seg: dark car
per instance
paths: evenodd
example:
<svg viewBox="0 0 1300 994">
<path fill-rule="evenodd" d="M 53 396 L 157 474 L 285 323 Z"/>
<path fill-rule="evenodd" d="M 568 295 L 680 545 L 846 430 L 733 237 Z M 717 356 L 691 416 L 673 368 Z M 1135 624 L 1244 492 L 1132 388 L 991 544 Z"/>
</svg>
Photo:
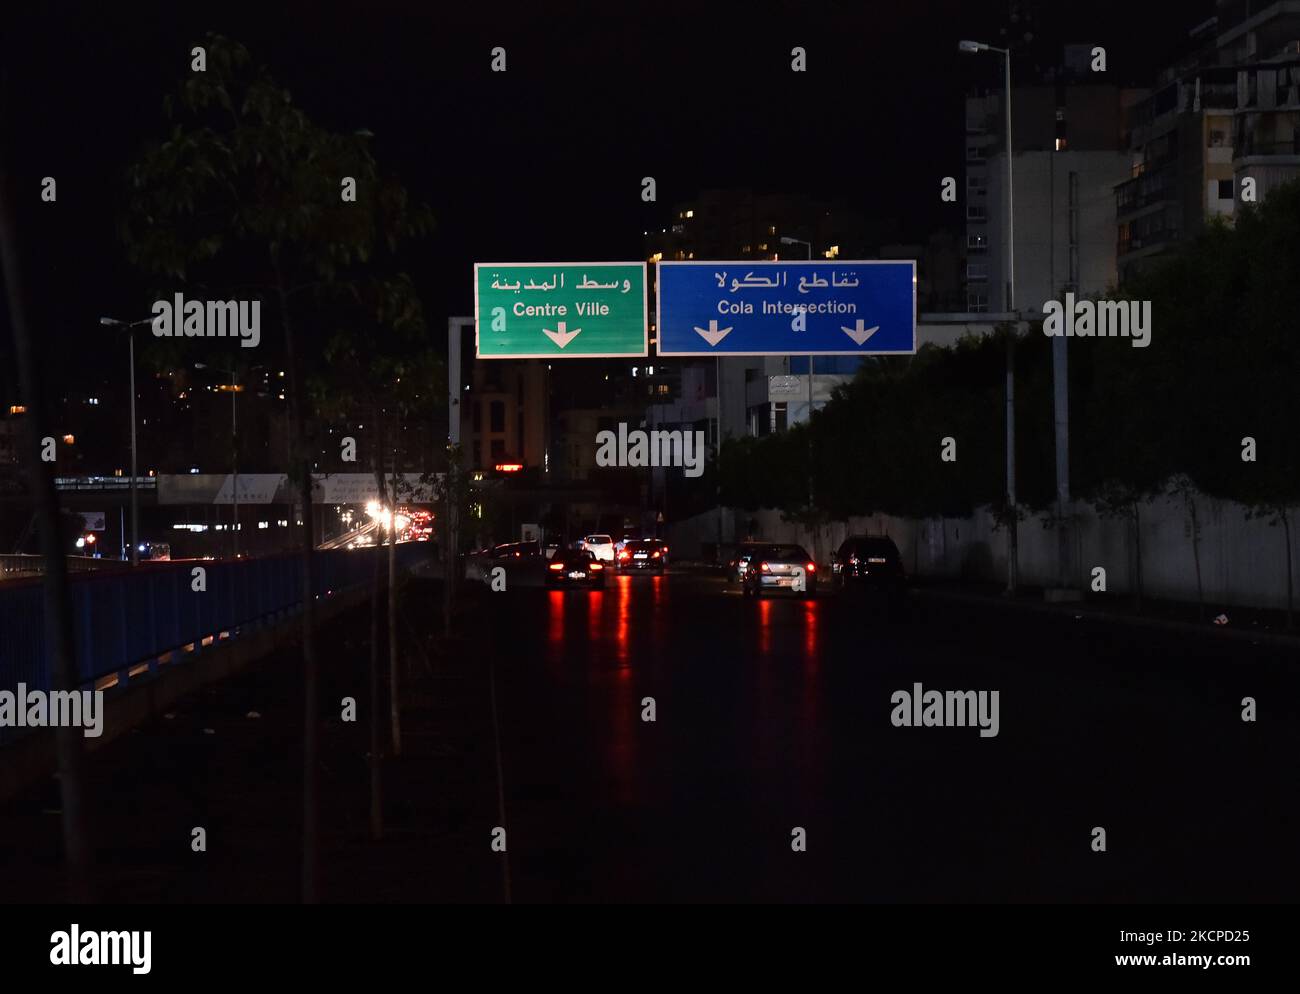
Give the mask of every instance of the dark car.
<svg viewBox="0 0 1300 994">
<path fill-rule="evenodd" d="M 536 542 L 517 542 L 498 545 L 493 547 L 490 552 L 490 558 L 494 560 L 511 559 L 534 559 L 542 554 L 540 545 Z"/>
<path fill-rule="evenodd" d="M 624 547 L 617 555 L 616 563 L 619 570 L 648 570 L 663 572 L 667 562 L 667 546 L 658 540 L 633 540 L 627 542 Z"/>
<path fill-rule="evenodd" d="M 608 568 L 585 549 L 567 549 L 557 551 L 547 563 L 545 572 L 547 587 L 578 587 L 601 588 L 605 587 L 605 578 Z"/>
<path fill-rule="evenodd" d="M 858 587 L 881 590 L 896 599 L 903 595 L 905 584 L 905 574 L 900 553 L 893 540 L 886 536 L 873 536 L 862 535 L 848 537 L 838 549 L 832 562 L 832 575 L 837 586 L 842 590 Z"/>
<path fill-rule="evenodd" d="M 765 592 L 785 590 L 810 598 L 816 595 L 817 574 L 816 566 L 806 550 L 799 546 L 790 544 L 767 544 L 754 549 L 745 569 L 742 585 L 743 593 L 747 596 L 760 596 Z"/>
</svg>

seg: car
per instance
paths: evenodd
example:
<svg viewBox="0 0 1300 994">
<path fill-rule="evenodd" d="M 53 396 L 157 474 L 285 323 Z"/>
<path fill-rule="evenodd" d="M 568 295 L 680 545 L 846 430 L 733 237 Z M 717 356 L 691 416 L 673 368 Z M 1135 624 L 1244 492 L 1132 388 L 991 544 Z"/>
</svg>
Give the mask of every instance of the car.
<svg viewBox="0 0 1300 994">
<path fill-rule="evenodd" d="M 592 534 L 584 537 L 580 544 L 581 549 L 592 553 L 595 558 L 602 561 L 613 563 L 616 559 L 613 538 L 607 534 Z"/>
<path fill-rule="evenodd" d="M 734 581 L 738 583 L 743 583 L 747 566 L 755 551 L 764 547 L 764 543 L 748 541 L 737 545 L 732 559 L 728 562 L 727 576 L 728 582 Z"/>
<path fill-rule="evenodd" d="M 815 563 L 803 547 L 791 544 L 766 544 L 754 549 L 746 566 L 742 583 L 742 592 L 747 596 L 760 596 L 765 591 L 787 590 L 809 598 L 815 597 L 817 585 L 817 572 Z"/>
<path fill-rule="evenodd" d="M 854 535 L 845 539 L 835 554 L 831 563 L 833 581 L 840 590 L 855 588 L 879 590 L 896 600 L 904 594 L 906 578 L 901 555 L 895 543 L 887 536 Z"/>
<path fill-rule="evenodd" d="M 497 545 L 490 550 L 489 557 L 494 560 L 511 559 L 534 559 L 542 553 L 538 542 L 514 542 Z"/>
<path fill-rule="evenodd" d="M 622 551 L 618 553 L 617 568 L 621 570 L 652 570 L 662 573 L 667 563 L 667 546 L 656 540 L 634 540 L 627 543 Z"/>
<path fill-rule="evenodd" d="M 587 550 L 558 550 L 546 565 L 546 583 L 548 587 L 580 587 L 601 588 L 605 586 L 606 567 Z"/>
</svg>

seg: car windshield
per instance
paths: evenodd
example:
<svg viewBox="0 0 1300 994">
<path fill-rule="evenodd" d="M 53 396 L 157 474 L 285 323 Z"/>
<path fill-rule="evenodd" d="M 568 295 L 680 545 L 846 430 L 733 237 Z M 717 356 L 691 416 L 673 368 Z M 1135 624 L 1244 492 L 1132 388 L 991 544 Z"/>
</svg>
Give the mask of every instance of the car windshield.
<svg viewBox="0 0 1300 994">
<path fill-rule="evenodd" d="M 807 562 L 809 557 L 806 551 L 801 547 L 794 545 L 772 545 L 764 548 L 761 554 L 763 559 L 782 562 Z"/>
<path fill-rule="evenodd" d="M 870 538 L 858 540 L 850 544 L 850 552 L 860 557 L 868 556 L 875 557 L 884 557 L 892 560 L 898 557 L 898 552 L 892 540 L 885 538 Z"/>
<path fill-rule="evenodd" d="M 588 537 L 584 540 L 589 544 L 596 544 L 601 545 L 608 544 L 612 544 L 612 538 L 608 535 L 593 535 Z"/>
</svg>

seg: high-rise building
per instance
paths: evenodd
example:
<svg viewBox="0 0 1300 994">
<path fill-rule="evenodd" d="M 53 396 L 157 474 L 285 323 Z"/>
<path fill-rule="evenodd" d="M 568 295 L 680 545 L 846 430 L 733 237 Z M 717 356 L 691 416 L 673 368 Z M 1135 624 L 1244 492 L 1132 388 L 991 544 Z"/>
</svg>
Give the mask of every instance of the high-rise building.
<svg viewBox="0 0 1300 994">
<path fill-rule="evenodd" d="M 1012 148 L 1014 195 L 1016 309 L 1030 314 L 1063 291 L 1103 292 L 1116 281 L 1113 186 L 1128 175 L 1125 126 L 1126 110 L 1145 96 L 1144 91 L 1093 81 L 1088 60 L 1093 46 L 1073 45 L 1065 48 L 1060 65 L 1043 74 L 1043 81 L 1012 88 Z M 999 88 L 966 97 L 965 276 L 965 312 L 1006 311 L 1007 278 L 1005 93 Z"/>
<path fill-rule="evenodd" d="M 1216 16 L 1190 30 L 1186 54 L 1161 73 L 1149 97 L 1132 107 L 1128 119 L 1130 175 L 1116 187 L 1118 265 L 1121 276 L 1134 271 L 1218 217 L 1231 222 L 1245 197 L 1262 202 L 1270 190 L 1300 174 L 1300 5 L 1292 3 L 1261 3 L 1250 0 L 1219 0 Z"/>
</svg>

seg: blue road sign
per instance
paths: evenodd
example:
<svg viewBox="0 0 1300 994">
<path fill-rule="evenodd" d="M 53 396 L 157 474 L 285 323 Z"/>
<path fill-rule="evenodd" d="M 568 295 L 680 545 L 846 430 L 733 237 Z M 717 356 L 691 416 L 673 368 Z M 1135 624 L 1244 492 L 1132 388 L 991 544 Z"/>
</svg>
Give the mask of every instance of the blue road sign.
<svg viewBox="0 0 1300 994">
<path fill-rule="evenodd" d="M 659 262 L 657 268 L 657 354 L 661 356 L 742 355 L 861 355 L 910 354 L 916 351 L 915 261 L 817 261 Z"/>
</svg>

